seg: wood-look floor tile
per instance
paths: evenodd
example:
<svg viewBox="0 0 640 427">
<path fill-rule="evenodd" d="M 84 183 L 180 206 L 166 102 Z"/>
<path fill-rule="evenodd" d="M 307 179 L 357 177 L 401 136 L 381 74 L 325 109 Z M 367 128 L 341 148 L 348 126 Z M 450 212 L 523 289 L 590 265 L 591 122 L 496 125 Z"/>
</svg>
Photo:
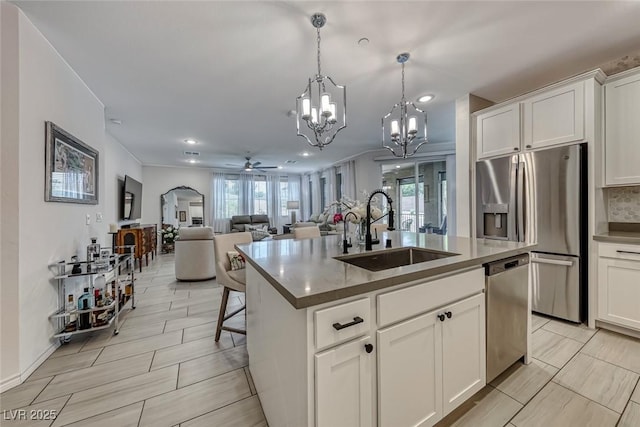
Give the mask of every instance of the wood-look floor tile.
<svg viewBox="0 0 640 427">
<path fill-rule="evenodd" d="M 518 427 L 566 427 L 570 426 L 591 427 L 614 427 L 619 417 L 619 414 L 555 383 L 550 381 L 524 408 L 514 418 L 511 422 Z"/>
<path fill-rule="evenodd" d="M 179 330 L 212 322 L 213 321 L 217 321 L 218 316 L 217 313 L 213 313 L 210 315 L 203 315 L 191 317 L 185 317 L 177 319 L 171 320 L 167 320 L 165 328 L 165 333 L 167 332 Z"/>
<path fill-rule="evenodd" d="M 59 396 L 68 395 L 80 391 L 148 372 L 153 356 L 153 352 L 146 353 L 107 363 L 73 371 L 58 375 L 51 381 L 37 398 L 34 402 L 39 402 L 51 399 Z"/>
<path fill-rule="evenodd" d="M 251 374 L 250 370 L 248 366 L 247 365 L 244 369 L 248 380 L 252 396 L 257 394 L 257 391 Z"/>
<path fill-rule="evenodd" d="M 126 328 L 138 327 L 142 325 L 157 322 L 165 321 L 187 317 L 187 309 L 185 308 L 183 309 L 173 310 L 131 318 L 127 318 L 122 327 L 123 329 Z"/>
<path fill-rule="evenodd" d="M 216 321 L 211 321 L 197 326 L 189 327 L 184 329 L 183 339 L 183 343 L 185 343 L 196 340 L 215 336 Z"/>
<path fill-rule="evenodd" d="M 221 351 L 181 363 L 180 368 L 178 382 L 178 387 L 180 388 L 244 367 L 248 365 L 248 355 L 246 347 L 236 347 Z"/>
<path fill-rule="evenodd" d="M 488 427 L 503 426 L 522 408 L 521 404 L 493 387 L 487 386 L 435 425 L 439 427 Z"/>
<path fill-rule="evenodd" d="M 171 302 L 165 302 L 163 303 L 159 303 L 157 304 L 138 307 L 134 310 L 132 310 L 128 317 L 131 318 L 137 317 L 145 315 L 160 313 L 165 312 L 169 310 L 171 306 Z"/>
<path fill-rule="evenodd" d="M 138 296 L 136 303 L 136 305 L 138 308 L 165 303 L 171 303 L 188 299 L 188 295 L 161 295 L 155 296 L 151 290 L 147 290 L 143 295 Z"/>
<path fill-rule="evenodd" d="M 633 402 L 629 402 L 619 422 L 617 427 L 636 427 L 640 426 L 640 404 Z"/>
<path fill-rule="evenodd" d="M 193 359 L 233 347 L 233 342 L 227 334 L 218 341 L 220 342 L 215 342 L 213 338 L 206 338 L 164 348 L 156 351 L 151 368 L 153 370 Z"/>
<path fill-rule="evenodd" d="M 601 329 L 585 346 L 581 351 L 586 354 L 622 367 L 640 374 L 640 340 Z"/>
<path fill-rule="evenodd" d="M 491 385 L 524 405 L 540 390 L 545 386 L 558 371 L 558 369 L 532 357 L 532 362 L 528 365 L 517 362 L 491 382 Z"/>
<path fill-rule="evenodd" d="M 597 331 L 596 329 L 590 329 L 586 326 L 582 324 L 577 325 L 572 323 L 556 320 L 551 320 L 544 325 L 542 329 L 573 339 L 582 343 L 586 343 Z"/>
<path fill-rule="evenodd" d="M 162 334 L 105 347 L 101 355 L 96 361 L 96 365 L 124 358 L 175 345 L 180 344 L 182 339 L 182 331 L 175 331 L 168 333 Z"/>
<path fill-rule="evenodd" d="M 0 424 L 3 427 L 39 427 L 50 426 L 55 418 L 59 416 L 60 412 L 71 396 L 65 396 L 44 402 L 23 407 L 18 412 L 15 410 L 9 410 L 3 413 Z"/>
<path fill-rule="evenodd" d="M 267 425 L 260 403 L 257 396 L 252 396 L 214 411 L 188 421 L 181 424 L 181 427 L 209 427 L 213 426 L 236 427 L 266 427 Z"/>
<path fill-rule="evenodd" d="M 127 342 L 156 335 L 162 334 L 165 326 L 165 321 L 161 321 L 153 323 L 141 325 L 137 327 L 127 328 L 121 328 L 118 335 L 114 335 L 112 330 L 107 330 L 99 334 L 93 336 L 87 341 L 82 350 L 84 351 Z"/>
<path fill-rule="evenodd" d="M 14 409 L 29 405 L 31 404 L 53 378 L 52 376 L 28 381 L 0 394 L 0 410 L 5 410 Z"/>
<path fill-rule="evenodd" d="M 543 326 L 551 320 L 547 318 L 539 315 L 535 314 L 532 314 L 532 332 L 535 331 Z"/>
<path fill-rule="evenodd" d="M 81 336 L 74 336 L 70 342 L 60 345 L 53 354 L 50 355 L 50 358 L 54 358 L 74 354 L 80 352 L 90 337 L 86 336 L 79 335 Z"/>
<path fill-rule="evenodd" d="M 205 307 L 201 311 L 205 312 L 205 308 L 215 309 L 217 311 L 220 305 L 221 295 L 207 295 L 197 298 L 191 298 L 187 297 L 182 299 L 173 301 L 171 307 L 172 311 L 179 308 L 192 307 L 198 306 L 199 307 Z"/>
<path fill-rule="evenodd" d="M 583 345 L 582 343 L 542 329 L 538 329 L 532 335 L 532 339 L 533 343 L 532 347 L 533 357 L 543 362 L 559 368 L 561 368 L 578 352 Z"/>
<path fill-rule="evenodd" d="M 139 402 L 134 404 L 119 408 L 113 410 L 84 420 L 81 420 L 71 424 L 66 425 L 70 427 L 83 427 L 87 426 L 96 427 L 137 427 L 144 402 Z"/>
<path fill-rule="evenodd" d="M 91 366 L 94 362 L 101 352 L 101 349 L 97 349 L 54 358 L 49 358 L 37 368 L 29 378 L 29 380 L 37 379 L 75 370 Z"/>
<path fill-rule="evenodd" d="M 639 378 L 638 374 L 584 354 L 578 353 L 562 370 L 553 380 L 557 383 L 619 413 L 623 411 Z"/>
<path fill-rule="evenodd" d="M 631 397 L 631 400 L 637 403 L 640 403 L 640 380 L 636 386 L 635 390 Z"/>
<path fill-rule="evenodd" d="M 53 425 L 54 427 L 61 426 L 78 421 L 136 403 L 176 389 L 178 366 L 174 366 L 150 372 L 89 389 L 73 395 Z"/>
<path fill-rule="evenodd" d="M 140 426 L 170 426 L 185 421 L 235 402 L 251 395 L 247 380 L 242 368 L 234 371 L 149 399 L 146 402 L 140 422 Z"/>
</svg>

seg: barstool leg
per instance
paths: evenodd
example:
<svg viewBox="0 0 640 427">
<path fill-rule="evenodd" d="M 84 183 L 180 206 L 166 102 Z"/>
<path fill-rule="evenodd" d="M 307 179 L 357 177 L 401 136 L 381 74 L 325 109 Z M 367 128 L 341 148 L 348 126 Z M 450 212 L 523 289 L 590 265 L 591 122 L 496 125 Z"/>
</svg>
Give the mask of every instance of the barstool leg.
<svg viewBox="0 0 640 427">
<path fill-rule="evenodd" d="M 223 293 L 218 320 L 216 327 L 215 342 L 218 342 L 220 338 L 226 310 L 229 294 L 229 288 L 224 287 Z"/>
</svg>

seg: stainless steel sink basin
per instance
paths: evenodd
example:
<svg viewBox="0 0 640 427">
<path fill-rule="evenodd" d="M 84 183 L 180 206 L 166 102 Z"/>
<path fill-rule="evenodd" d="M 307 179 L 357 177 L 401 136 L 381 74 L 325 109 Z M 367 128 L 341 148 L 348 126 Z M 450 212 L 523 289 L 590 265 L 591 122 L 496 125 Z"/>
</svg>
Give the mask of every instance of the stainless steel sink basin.
<svg viewBox="0 0 640 427">
<path fill-rule="evenodd" d="M 460 254 L 432 250 L 414 247 L 407 247 L 403 248 L 391 249 L 371 253 L 348 255 L 337 257 L 335 259 L 372 271 L 379 271 L 397 267 L 426 262 L 457 255 Z"/>
</svg>

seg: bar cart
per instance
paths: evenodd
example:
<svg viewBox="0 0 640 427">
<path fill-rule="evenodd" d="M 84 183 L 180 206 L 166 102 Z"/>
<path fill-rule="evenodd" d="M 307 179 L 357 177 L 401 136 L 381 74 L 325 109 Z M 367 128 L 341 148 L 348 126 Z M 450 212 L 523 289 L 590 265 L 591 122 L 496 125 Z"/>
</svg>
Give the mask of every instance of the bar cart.
<svg viewBox="0 0 640 427">
<path fill-rule="evenodd" d="M 55 322 L 56 332 L 53 337 L 60 339 L 61 343 L 67 343 L 73 335 L 107 329 L 114 326 L 114 336 L 119 333 L 118 319 L 122 310 L 130 300 L 132 309 L 135 309 L 135 270 L 132 255 L 134 251 L 131 246 L 126 246 L 132 250 L 124 254 L 112 254 L 107 258 L 101 259 L 97 262 L 76 262 L 68 263 L 64 260 L 49 266 L 58 272 L 54 277 L 57 282 L 59 303 L 57 311 L 49 317 Z M 92 298 L 97 290 L 102 291 L 102 288 L 96 288 L 96 278 L 103 276 L 105 280 L 104 293 L 104 301 L 100 297 L 101 305 L 97 301 L 92 299 L 92 304 L 86 310 L 76 306 L 75 299 L 70 310 L 67 306 L 67 281 L 71 279 L 83 278 L 88 281 L 84 287 L 89 289 L 89 294 Z"/>
</svg>

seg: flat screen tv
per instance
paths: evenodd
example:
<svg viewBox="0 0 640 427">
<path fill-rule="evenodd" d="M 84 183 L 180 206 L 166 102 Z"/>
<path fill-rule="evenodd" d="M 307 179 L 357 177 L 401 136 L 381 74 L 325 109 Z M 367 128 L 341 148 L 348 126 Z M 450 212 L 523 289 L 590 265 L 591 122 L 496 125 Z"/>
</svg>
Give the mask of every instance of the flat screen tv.
<svg viewBox="0 0 640 427">
<path fill-rule="evenodd" d="M 142 183 L 134 179 L 129 176 L 125 175 L 122 200 L 122 204 L 123 208 L 122 217 L 123 220 L 135 220 L 141 218 L 142 190 Z"/>
</svg>

